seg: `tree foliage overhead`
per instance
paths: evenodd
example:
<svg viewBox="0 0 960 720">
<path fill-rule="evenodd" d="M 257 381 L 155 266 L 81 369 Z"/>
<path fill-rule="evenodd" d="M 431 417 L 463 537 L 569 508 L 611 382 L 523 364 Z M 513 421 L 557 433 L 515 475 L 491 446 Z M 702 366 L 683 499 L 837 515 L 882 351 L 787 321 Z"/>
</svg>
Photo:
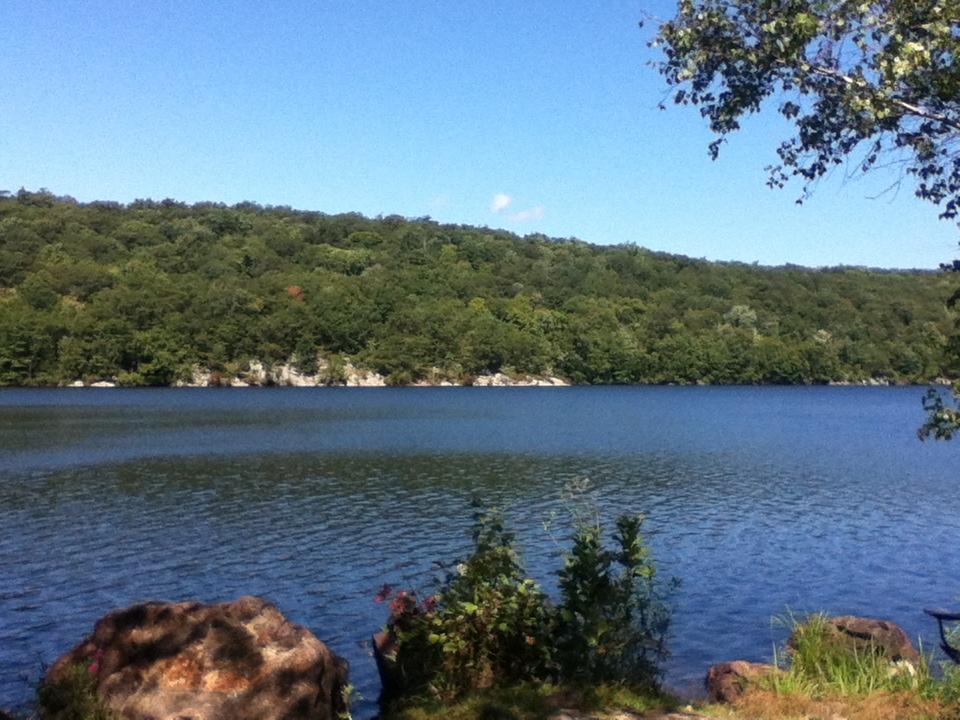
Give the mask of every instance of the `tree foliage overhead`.
<svg viewBox="0 0 960 720">
<path fill-rule="evenodd" d="M 859 0 L 680 0 L 676 18 L 661 25 L 655 44 L 661 46 L 665 56 L 659 67 L 677 103 L 697 105 L 719 138 L 709 148 L 715 157 L 725 135 L 738 129 L 743 116 L 758 111 L 769 98 L 777 101 L 780 114 L 794 125 L 796 134 L 779 145 L 779 164 L 770 168 L 770 185 L 781 186 L 791 175 L 801 178 L 806 188 L 836 165 L 847 163 L 866 171 L 880 164 L 901 163 L 904 171 L 916 178 L 916 195 L 939 205 L 942 217 L 956 219 L 960 200 L 960 68 L 956 62 L 960 41 L 960 0 L 889 0 L 866 2 Z"/>
<path fill-rule="evenodd" d="M 957 220 L 960 209 L 960 68 L 956 59 L 960 48 L 960 0 L 679 0 L 676 18 L 661 25 L 653 45 L 663 47 L 664 58 L 657 66 L 671 88 L 674 102 L 697 106 L 718 137 L 709 147 L 715 159 L 727 134 L 737 130 L 744 116 L 761 110 L 766 101 L 776 102 L 780 114 L 793 125 L 796 133 L 778 146 L 779 163 L 770 167 L 769 186 L 782 188 L 791 177 L 801 178 L 805 191 L 834 167 L 845 164 L 865 173 L 880 166 L 899 166 L 898 184 L 905 174 L 915 179 L 915 195 L 940 207 L 940 218 Z M 920 438 L 948 439 L 960 430 L 960 384 L 956 385 L 952 407 L 935 391 L 923 401 L 929 419 L 919 432 Z M 960 272 L 960 260 L 942 267 Z M 960 299 L 960 291 L 949 300 L 952 306 Z"/>
<path fill-rule="evenodd" d="M 714 263 L 649 251 L 633 245 L 595 246 L 577 241 L 392 216 L 372 219 L 356 214 L 332 215 L 244 203 L 232 206 L 155 201 L 81 203 L 44 192 L 22 192 L 0 199 L 0 385 L 47 385 L 116 378 L 124 384 L 165 385 L 189 376 L 195 365 L 228 375 L 242 374 L 252 361 L 295 364 L 312 373 L 321 354 L 333 369 L 348 361 L 381 373 L 397 385 L 422 379 L 462 381 L 482 373 L 557 374 L 577 383 L 816 383 L 872 379 L 913 382 L 958 375 L 949 346 L 951 319 L 940 299 L 949 292 L 950 280 L 936 273 L 868 271 L 851 267 L 814 271 L 793 266 L 766 268 L 738 263 Z"/>
</svg>

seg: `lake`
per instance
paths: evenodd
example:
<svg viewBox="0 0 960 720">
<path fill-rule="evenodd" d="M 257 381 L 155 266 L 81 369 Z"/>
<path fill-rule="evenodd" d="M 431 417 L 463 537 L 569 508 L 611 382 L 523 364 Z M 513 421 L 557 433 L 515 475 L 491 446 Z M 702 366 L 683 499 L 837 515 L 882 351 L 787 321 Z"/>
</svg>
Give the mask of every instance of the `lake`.
<svg viewBox="0 0 960 720">
<path fill-rule="evenodd" d="M 580 388 L 1 390 L 0 401 L 0 707 L 23 707 L 44 664 L 76 644 L 106 611 L 146 599 L 231 599 L 242 594 L 264 595 L 351 661 L 351 677 L 363 696 L 357 717 L 371 716 L 379 686 L 367 638 L 383 624 L 386 610 L 372 600 L 382 583 L 430 589 L 434 560 L 450 560 L 466 552 L 471 500 L 502 507 L 518 534 L 528 570 L 551 589 L 568 528 L 561 490 L 568 482 L 589 479 L 605 518 L 626 511 L 646 513 L 649 539 L 663 575 L 679 577 L 666 680 L 682 692 L 698 688 L 709 664 L 726 659 L 768 659 L 787 632 L 774 618 L 818 609 L 891 618 L 934 649 L 935 624 L 921 613 L 922 606 L 956 605 L 960 588 L 960 513 L 957 508 L 959 443 L 920 443 L 914 432 L 923 419 L 920 388 L 808 387 L 600 387 Z"/>
</svg>

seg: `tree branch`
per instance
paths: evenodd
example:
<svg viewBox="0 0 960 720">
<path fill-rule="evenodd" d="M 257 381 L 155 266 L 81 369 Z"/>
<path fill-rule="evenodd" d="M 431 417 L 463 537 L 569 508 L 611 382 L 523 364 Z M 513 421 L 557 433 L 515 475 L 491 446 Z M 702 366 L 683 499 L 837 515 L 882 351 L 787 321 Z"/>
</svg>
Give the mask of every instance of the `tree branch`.
<svg viewBox="0 0 960 720">
<path fill-rule="evenodd" d="M 913 104 L 897 98 L 889 98 L 888 102 L 912 115 L 926 119 L 938 122 L 960 133 L 960 121 L 953 119 L 946 115 L 931 110 L 922 106 Z M 860 84 L 856 78 L 842 73 L 832 68 L 821 66 L 812 66 L 811 70 L 815 74 L 838 80 L 850 86 L 859 86 Z"/>
</svg>

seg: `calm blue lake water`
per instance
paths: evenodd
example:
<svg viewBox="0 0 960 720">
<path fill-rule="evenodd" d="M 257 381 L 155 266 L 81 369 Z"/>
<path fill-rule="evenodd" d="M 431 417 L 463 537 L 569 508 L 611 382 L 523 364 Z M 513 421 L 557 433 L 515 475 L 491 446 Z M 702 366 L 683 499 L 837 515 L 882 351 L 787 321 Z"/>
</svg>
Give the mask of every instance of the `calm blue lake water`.
<svg viewBox="0 0 960 720">
<path fill-rule="evenodd" d="M 27 703 L 42 666 L 76 643 L 107 610 L 145 599 L 229 599 L 242 594 L 263 594 L 351 661 L 353 680 L 367 699 L 358 716 L 370 715 L 379 688 L 366 640 L 386 619 L 372 597 L 383 582 L 429 588 L 432 561 L 451 559 L 466 550 L 471 497 L 504 507 L 518 532 L 529 570 L 551 588 L 563 524 L 548 533 L 542 522 L 564 510 L 560 492 L 568 481 L 590 478 L 603 512 L 642 511 L 663 574 L 679 577 L 667 679 L 676 689 L 696 688 L 710 663 L 731 658 L 768 659 L 786 633 L 771 618 L 814 609 L 888 617 L 934 646 L 934 629 L 920 607 L 956 604 L 960 590 L 959 442 L 935 445 L 914 439 L 922 417 L 919 388 L 724 388 L 667 387 L 535 389 L 0 390 L 0 708 Z"/>
</svg>

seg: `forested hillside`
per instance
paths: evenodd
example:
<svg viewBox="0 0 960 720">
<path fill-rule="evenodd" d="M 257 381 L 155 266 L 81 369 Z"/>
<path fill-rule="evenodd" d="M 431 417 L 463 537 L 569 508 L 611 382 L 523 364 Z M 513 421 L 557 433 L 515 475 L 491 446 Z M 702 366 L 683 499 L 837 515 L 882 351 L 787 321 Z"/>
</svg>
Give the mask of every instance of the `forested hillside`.
<svg viewBox="0 0 960 720">
<path fill-rule="evenodd" d="M 315 370 L 318 357 L 328 359 L 333 377 L 344 361 L 382 373 L 398 385 L 424 378 L 462 381 L 482 373 L 556 374 L 578 383 L 803 383 L 880 378 L 895 381 L 920 381 L 957 374 L 956 353 L 948 347 L 954 324 L 945 306 L 954 280 L 938 273 L 760 267 L 734 263 L 714 263 L 653 252 L 633 245 L 606 246 L 393 216 L 370 219 L 357 214 L 331 215 L 244 203 L 232 206 L 155 201 L 81 203 L 40 191 L 0 195 L 0 385 L 31 385 L 114 378 L 125 384 L 168 384 L 189 375 L 193 366 L 237 374 L 254 359 L 267 363 L 291 361 L 308 371 Z M 656 246 L 657 239 L 638 232 L 639 241 Z"/>
</svg>

